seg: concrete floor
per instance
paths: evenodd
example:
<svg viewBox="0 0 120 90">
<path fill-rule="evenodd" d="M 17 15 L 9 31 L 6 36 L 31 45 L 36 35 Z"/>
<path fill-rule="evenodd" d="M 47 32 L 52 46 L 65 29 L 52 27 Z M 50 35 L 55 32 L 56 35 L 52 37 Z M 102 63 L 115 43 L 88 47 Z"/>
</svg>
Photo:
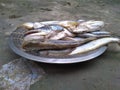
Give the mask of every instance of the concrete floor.
<svg viewBox="0 0 120 90">
<path fill-rule="evenodd" d="M 120 1 L 118 0 L 0 0 L 0 53 L 0 66 L 9 62 L 15 59 L 20 57 L 15 54 L 9 48 L 7 41 L 10 34 L 16 27 L 25 22 L 28 22 L 52 20 L 74 20 L 83 19 L 90 20 L 88 19 L 103 20 L 106 24 L 105 30 L 109 31 L 117 36 L 120 36 L 120 5 Z M 33 85 L 32 85 L 30 90 L 119 90 L 120 88 L 120 48 L 119 46 L 115 44 L 110 44 L 112 45 L 109 45 L 108 49 L 104 54 L 99 57 L 92 60 L 92 61 L 75 64 L 65 65 L 56 65 L 39 63 L 43 68 L 46 72 L 46 76 L 38 82 Z"/>
</svg>

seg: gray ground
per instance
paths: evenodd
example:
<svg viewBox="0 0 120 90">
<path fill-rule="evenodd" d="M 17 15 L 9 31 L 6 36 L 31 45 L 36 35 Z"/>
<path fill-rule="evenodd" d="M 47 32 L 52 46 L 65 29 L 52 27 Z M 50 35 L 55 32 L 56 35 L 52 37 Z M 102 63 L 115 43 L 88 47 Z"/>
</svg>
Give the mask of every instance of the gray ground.
<svg viewBox="0 0 120 90">
<path fill-rule="evenodd" d="M 55 20 L 74 20 L 83 19 L 90 20 L 88 19 L 102 20 L 106 22 L 106 30 L 111 32 L 116 35 L 119 36 L 120 32 L 120 0 L 0 0 L 0 66 L 9 62 L 19 57 L 10 50 L 7 43 L 8 37 L 9 35 L 15 28 L 16 27 L 25 22 L 32 21 L 32 22 L 36 21 Z M 101 56 L 91 61 L 87 62 L 69 65 L 57 65 L 45 64 L 39 63 L 45 70 L 47 74 L 45 78 L 31 86 L 31 90 L 119 90 L 120 88 L 120 48 L 119 46 L 115 44 L 111 44 L 106 52 Z"/>
</svg>

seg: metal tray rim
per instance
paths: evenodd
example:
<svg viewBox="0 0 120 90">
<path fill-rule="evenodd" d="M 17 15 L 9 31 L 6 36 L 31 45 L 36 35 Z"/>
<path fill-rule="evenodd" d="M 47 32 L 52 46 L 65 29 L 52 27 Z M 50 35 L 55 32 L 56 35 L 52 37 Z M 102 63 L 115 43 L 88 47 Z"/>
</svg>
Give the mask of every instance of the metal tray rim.
<svg viewBox="0 0 120 90">
<path fill-rule="evenodd" d="M 76 57 L 72 58 L 74 57 L 68 58 L 50 58 L 37 56 L 30 54 L 27 53 L 16 47 L 12 39 L 12 33 L 14 32 L 12 32 L 9 38 L 9 39 L 8 43 L 11 49 L 17 54 L 27 59 L 39 62 L 47 63 L 58 64 L 64 64 L 77 63 L 86 61 L 91 60 L 99 56 L 105 52 L 107 48 L 107 46 L 103 46 L 95 50 L 89 52 L 85 55 L 84 55 L 81 57 Z M 56 21 L 51 21 L 51 22 L 55 22 Z M 48 23 L 50 23 L 50 22 L 49 20 Z M 45 23 L 44 21 L 43 23 Z M 89 53 L 91 54 L 88 54 Z"/>
</svg>

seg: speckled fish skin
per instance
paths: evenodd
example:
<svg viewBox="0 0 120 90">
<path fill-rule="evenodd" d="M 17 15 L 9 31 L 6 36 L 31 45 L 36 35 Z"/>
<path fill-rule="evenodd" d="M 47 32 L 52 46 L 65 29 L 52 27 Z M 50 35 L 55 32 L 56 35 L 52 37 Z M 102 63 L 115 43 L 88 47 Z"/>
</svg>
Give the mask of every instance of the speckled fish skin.
<svg viewBox="0 0 120 90">
<path fill-rule="evenodd" d="M 69 54 L 69 55 L 80 54 L 88 52 L 96 49 L 107 44 L 112 43 L 116 43 L 120 44 L 120 39 L 119 38 L 111 37 L 105 37 L 107 38 L 102 38 L 95 40 L 94 40 L 90 42 L 75 48 L 75 50 L 74 50 L 70 53 Z"/>
</svg>

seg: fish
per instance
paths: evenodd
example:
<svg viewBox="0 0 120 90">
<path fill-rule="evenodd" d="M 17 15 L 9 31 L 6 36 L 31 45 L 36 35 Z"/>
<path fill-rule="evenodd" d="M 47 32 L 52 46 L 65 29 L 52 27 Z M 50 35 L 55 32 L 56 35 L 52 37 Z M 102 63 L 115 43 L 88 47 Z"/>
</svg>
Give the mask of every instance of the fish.
<svg viewBox="0 0 120 90">
<path fill-rule="evenodd" d="M 52 36 L 48 39 L 53 40 L 58 40 L 63 38 L 67 36 L 65 32 L 63 31 L 59 33 L 58 33 L 53 36 Z"/>
<path fill-rule="evenodd" d="M 59 57 L 63 57 L 68 55 L 73 49 L 74 48 L 70 48 L 68 49 L 56 50 L 41 50 L 39 51 L 39 55 L 46 56 Z"/>
<path fill-rule="evenodd" d="M 61 40 L 70 41 L 80 41 L 81 39 L 81 41 L 85 39 L 86 38 L 74 37 L 65 37 Z"/>
<path fill-rule="evenodd" d="M 70 30 L 64 29 L 64 31 L 62 31 L 53 36 L 48 39 L 53 40 L 59 40 L 65 37 L 69 37 L 67 36 L 72 37 L 76 36 L 72 33 L 68 31 Z"/>
<path fill-rule="evenodd" d="M 23 23 L 21 26 L 21 27 L 25 27 L 26 29 L 30 30 L 42 27 L 45 25 L 39 22 L 25 22 L 27 23 Z"/>
<path fill-rule="evenodd" d="M 40 50 L 44 50 L 49 49 L 47 50 L 52 49 L 63 49 L 75 47 L 79 45 L 81 43 L 70 41 L 56 40 L 48 40 L 42 41 L 38 39 L 39 40 L 27 41 L 23 42 L 22 47 L 22 48 L 27 49 L 32 48 L 33 49 L 34 48 Z"/>
<path fill-rule="evenodd" d="M 63 31 L 63 27 L 60 26 L 56 24 L 45 25 L 39 28 L 37 28 L 33 30 L 30 30 L 28 31 L 24 34 L 25 37 L 26 35 L 33 34 L 33 33 L 39 33 L 39 34 L 41 33 L 41 36 L 43 33 L 44 35 L 48 35 L 47 37 L 49 36 L 50 37 L 51 36 L 51 33 L 53 35 L 52 33 L 55 33 L 56 32 L 56 34 L 61 31 Z M 54 34 L 55 35 L 55 34 Z"/>
<path fill-rule="evenodd" d="M 112 36 L 109 34 L 105 34 L 99 33 L 101 34 L 97 33 L 98 34 L 90 33 L 84 33 L 82 34 L 78 34 L 75 36 L 82 38 L 83 38 L 96 37 L 97 38 L 108 37 Z"/>
<path fill-rule="evenodd" d="M 29 30 L 33 29 L 34 27 L 34 23 L 32 22 L 25 22 L 27 23 L 23 23 L 20 27 L 23 27 Z"/>
<path fill-rule="evenodd" d="M 53 30 L 55 31 L 60 30 L 60 31 L 64 30 L 64 27 L 61 26 L 57 24 L 49 24 L 48 26 Z"/>
<path fill-rule="evenodd" d="M 57 40 L 42 39 L 41 40 L 41 36 L 40 38 L 38 37 L 34 37 L 36 38 L 31 39 L 33 38 L 29 39 L 29 37 L 27 41 L 27 39 L 24 39 L 22 44 L 22 48 L 26 50 L 32 50 L 30 49 L 35 50 L 46 50 L 61 49 L 66 49 L 76 47 L 90 41 L 95 39 L 97 38 L 89 38 L 82 40 L 75 41 L 71 41 Z"/>
<path fill-rule="evenodd" d="M 80 23 L 76 21 L 72 21 L 66 20 L 65 21 L 61 21 L 57 24 L 60 25 L 63 27 L 67 28 L 68 29 L 72 29 L 76 28 L 79 24 Z"/>
<path fill-rule="evenodd" d="M 107 31 L 100 30 L 91 32 L 89 32 L 95 35 L 111 35 L 111 33 Z"/>
<path fill-rule="evenodd" d="M 80 23 L 79 24 L 76 28 L 72 30 L 73 33 L 77 33 L 90 32 L 98 30 L 101 30 L 104 26 L 104 22 L 102 21 L 88 20 L 90 21 L 87 21 Z"/>
<path fill-rule="evenodd" d="M 82 19 L 78 19 L 80 20 L 77 20 L 77 22 L 81 23 L 86 21 Z"/>
<path fill-rule="evenodd" d="M 32 42 L 36 42 L 36 40 L 44 40 L 45 38 L 44 33 L 40 33 L 42 32 L 38 33 L 34 33 L 24 36 L 23 41 L 24 42 L 28 42 L 26 41 Z"/>
<path fill-rule="evenodd" d="M 45 25 L 39 22 L 25 22 L 27 23 L 23 23 L 21 26 L 21 27 L 25 27 L 26 29 L 30 30 L 42 27 L 43 26 Z"/>
<path fill-rule="evenodd" d="M 34 28 L 38 30 L 49 31 L 47 32 L 54 31 L 62 31 L 64 28 L 62 26 L 55 24 L 50 24 L 46 25 L 42 26 L 43 27 L 36 28 Z"/>
<path fill-rule="evenodd" d="M 34 22 L 33 24 L 33 28 L 36 29 L 46 26 L 40 22 Z"/>
<path fill-rule="evenodd" d="M 91 30 L 100 30 L 103 26 L 104 28 L 105 23 L 102 21 L 89 20 L 89 21 L 81 23 L 81 25 L 85 26 Z"/>
<path fill-rule="evenodd" d="M 35 30 L 31 30 L 29 31 L 28 31 L 24 33 L 24 37 L 28 35 L 32 35 L 30 34 L 34 35 L 34 36 L 39 34 L 40 35 L 44 35 L 44 36 L 48 34 L 48 32 L 45 32 L 41 30 L 42 31 Z"/>
<path fill-rule="evenodd" d="M 48 39 L 53 40 L 51 38 L 55 36 L 59 33 L 61 32 L 59 31 L 52 31 L 45 35 L 45 38 Z M 58 39 L 53 39 L 56 40 Z"/>
<path fill-rule="evenodd" d="M 110 43 L 118 43 L 120 46 L 120 39 L 116 37 L 104 37 L 106 38 L 102 38 L 94 40 L 82 45 L 77 47 L 70 53 L 67 55 L 72 55 L 79 54 L 86 53 L 90 51 L 94 50 L 101 47 Z"/>
</svg>

